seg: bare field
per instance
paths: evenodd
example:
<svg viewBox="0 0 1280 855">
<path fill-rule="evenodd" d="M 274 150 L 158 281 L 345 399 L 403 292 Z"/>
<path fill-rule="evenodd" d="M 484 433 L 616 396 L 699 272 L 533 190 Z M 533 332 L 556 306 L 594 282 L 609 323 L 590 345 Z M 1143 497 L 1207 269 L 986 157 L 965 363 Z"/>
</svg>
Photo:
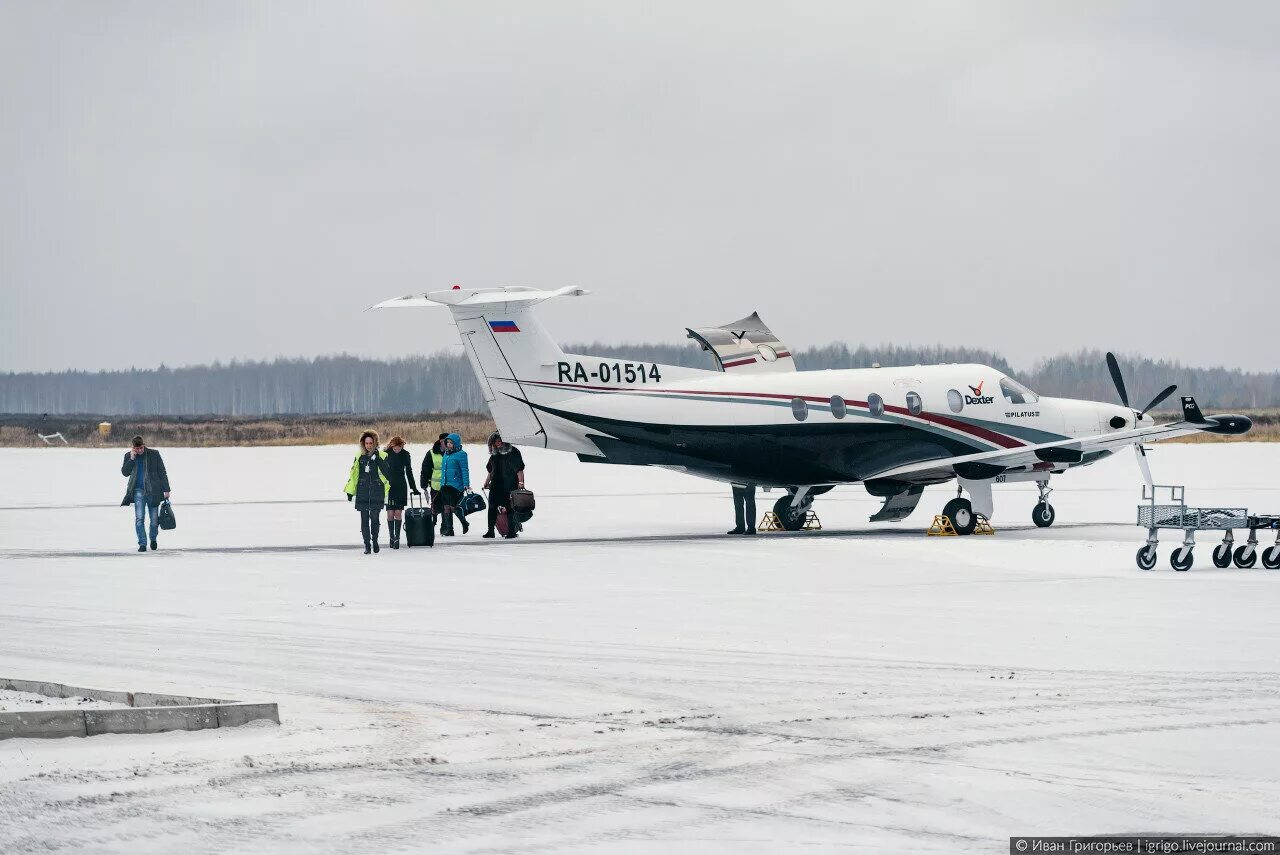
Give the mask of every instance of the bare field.
<svg viewBox="0 0 1280 855">
<path fill-rule="evenodd" d="M 45 445 L 38 435 L 61 432 L 69 444 L 78 447 L 115 447 L 126 445 L 135 433 L 144 436 L 149 444 L 157 446 L 206 447 L 336 445 L 355 445 L 364 429 L 375 429 L 383 442 L 395 434 L 404 437 L 410 447 L 428 446 L 443 432 L 457 432 L 467 443 L 483 443 L 495 427 L 489 416 L 471 413 L 431 414 L 412 415 L 328 416 L 285 416 L 254 418 L 220 417 L 170 417 L 154 416 L 111 418 L 76 416 L 0 416 L 0 447 L 37 447 Z M 112 422 L 109 436 L 100 436 L 97 425 L 102 421 Z"/>
</svg>

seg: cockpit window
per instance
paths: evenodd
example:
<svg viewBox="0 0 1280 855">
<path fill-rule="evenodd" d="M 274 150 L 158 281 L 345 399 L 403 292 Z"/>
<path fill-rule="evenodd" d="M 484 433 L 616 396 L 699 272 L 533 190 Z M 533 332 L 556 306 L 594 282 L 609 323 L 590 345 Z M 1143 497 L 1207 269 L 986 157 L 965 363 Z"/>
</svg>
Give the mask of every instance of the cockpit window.
<svg viewBox="0 0 1280 855">
<path fill-rule="evenodd" d="M 1006 377 L 1001 379 L 999 384 L 1003 395 L 1010 404 L 1034 404 L 1038 402 L 1038 395 L 1012 379 Z"/>
</svg>

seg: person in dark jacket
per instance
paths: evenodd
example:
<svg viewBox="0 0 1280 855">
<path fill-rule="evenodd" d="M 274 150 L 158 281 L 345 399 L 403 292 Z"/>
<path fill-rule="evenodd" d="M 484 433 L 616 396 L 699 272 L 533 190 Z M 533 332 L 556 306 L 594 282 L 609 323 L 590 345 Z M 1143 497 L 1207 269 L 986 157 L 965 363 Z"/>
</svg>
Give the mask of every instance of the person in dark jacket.
<svg viewBox="0 0 1280 855">
<path fill-rule="evenodd" d="M 353 502 L 361 517 L 361 530 L 366 554 L 379 552 L 380 514 L 386 502 L 390 483 L 387 476 L 386 454 L 378 449 L 378 436 L 375 431 L 367 430 L 361 435 L 360 452 L 354 459 L 345 490 L 348 500 Z"/>
<path fill-rule="evenodd" d="M 729 535 L 755 535 L 756 504 L 755 497 L 756 486 L 752 484 L 742 485 L 733 483 L 732 487 L 735 515 L 735 528 L 729 531 Z"/>
<path fill-rule="evenodd" d="M 385 458 L 387 476 L 390 484 L 387 496 L 387 516 L 391 549 L 398 549 L 403 522 L 404 509 L 408 501 L 409 491 L 414 495 L 421 495 L 413 474 L 410 454 L 405 448 L 404 438 L 394 435 L 387 444 Z"/>
<path fill-rule="evenodd" d="M 469 524 L 458 507 L 464 495 L 470 492 L 469 469 L 469 461 L 458 434 L 450 433 L 444 441 L 444 455 L 442 467 L 440 495 L 441 515 L 440 534 L 444 536 L 454 536 L 453 519 L 455 515 L 461 524 L 464 534 L 469 531 Z"/>
<path fill-rule="evenodd" d="M 520 452 L 516 447 L 504 441 L 498 432 L 493 432 L 488 442 L 490 457 L 486 467 L 488 474 L 483 488 L 489 490 L 488 510 L 488 529 L 483 538 L 494 538 L 497 516 L 500 506 L 508 509 L 508 529 L 505 538 L 514 540 L 518 535 L 519 525 L 510 509 L 510 494 L 513 489 L 524 489 L 524 475 L 525 465 Z"/>
<path fill-rule="evenodd" d="M 158 549 L 158 513 L 160 504 L 170 497 L 170 487 L 166 469 L 159 451 L 146 447 L 142 436 L 134 436 L 130 451 L 125 453 L 121 473 L 129 479 L 121 506 L 133 505 L 135 513 L 135 527 L 139 552 L 146 552 L 148 544 L 147 531 L 144 525 L 144 516 L 149 515 L 149 543 L 151 551 Z"/>
<path fill-rule="evenodd" d="M 424 456 L 421 469 L 420 482 L 424 489 L 429 489 L 430 502 L 434 520 L 438 520 L 440 516 L 440 492 L 442 485 L 441 480 L 443 472 L 444 445 L 449 436 L 448 432 L 439 434 L 438 440 L 434 443 L 429 452 Z"/>
</svg>

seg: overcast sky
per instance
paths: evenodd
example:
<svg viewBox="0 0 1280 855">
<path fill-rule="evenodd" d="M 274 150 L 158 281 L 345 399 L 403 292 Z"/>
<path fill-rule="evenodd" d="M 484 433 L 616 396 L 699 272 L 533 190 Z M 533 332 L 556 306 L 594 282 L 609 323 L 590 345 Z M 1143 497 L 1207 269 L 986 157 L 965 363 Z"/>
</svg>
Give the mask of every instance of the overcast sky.
<svg viewBox="0 0 1280 855">
<path fill-rule="evenodd" d="M 1280 2 L 1074 2 L 578 3 L 59 2 L 0 0 L 0 370 L 137 367 L 340 352 L 387 356 L 435 350 L 456 341 L 443 311 L 361 312 L 381 298 L 461 285 L 587 286 L 597 294 L 541 310 L 558 339 L 681 341 L 684 326 L 724 323 L 756 310 L 793 348 L 833 341 L 962 344 L 995 348 L 1020 367 L 1057 352 L 1094 347 L 1255 369 L 1280 369 L 1274 292 L 1280 279 Z"/>
</svg>

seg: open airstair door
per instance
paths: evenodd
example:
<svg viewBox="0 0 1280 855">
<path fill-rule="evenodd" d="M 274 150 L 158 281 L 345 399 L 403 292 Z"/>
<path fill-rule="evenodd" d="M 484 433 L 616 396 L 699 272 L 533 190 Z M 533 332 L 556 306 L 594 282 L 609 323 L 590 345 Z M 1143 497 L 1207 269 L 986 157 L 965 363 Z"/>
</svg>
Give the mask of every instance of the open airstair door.
<svg viewBox="0 0 1280 855">
<path fill-rule="evenodd" d="M 790 350 L 763 322 L 756 312 L 747 317 L 724 326 L 697 328 L 687 328 L 688 336 L 699 342 L 704 349 L 712 353 L 720 370 L 725 372 L 762 373 L 795 372 L 796 368 Z"/>
</svg>

